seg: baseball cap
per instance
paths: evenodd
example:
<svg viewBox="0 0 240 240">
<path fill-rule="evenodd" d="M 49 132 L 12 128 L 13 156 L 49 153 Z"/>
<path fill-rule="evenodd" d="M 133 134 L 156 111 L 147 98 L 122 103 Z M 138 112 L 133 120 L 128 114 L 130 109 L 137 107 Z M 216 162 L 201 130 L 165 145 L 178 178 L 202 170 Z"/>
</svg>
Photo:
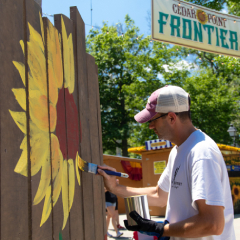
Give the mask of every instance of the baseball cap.
<svg viewBox="0 0 240 240">
<path fill-rule="evenodd" d="M 140 123 L 144 123 L 148 121 L 158 113 L 163 113 L 174 112 L 178 113 L 180 112 L 189 111 L 189 103 L 188 99 L 189 95 L 185 90 L 180 87 L 176 86 L 167 85 L 153 92 L 149 98 L 145 109 L 144 109 L 140 112 L 134 116 L 135 120 Z"/>
</svg>

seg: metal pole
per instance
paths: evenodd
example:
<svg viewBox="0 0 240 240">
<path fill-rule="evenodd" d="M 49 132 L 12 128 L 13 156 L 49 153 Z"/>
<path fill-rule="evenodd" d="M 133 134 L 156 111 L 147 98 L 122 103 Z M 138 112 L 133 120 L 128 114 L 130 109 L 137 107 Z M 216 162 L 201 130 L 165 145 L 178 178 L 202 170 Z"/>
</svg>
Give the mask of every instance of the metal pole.
<svg viewBox="0 0 240 240">
<path fill-rule="evenodd" d="M 92 6 L 92 0 L 91 1 L 91 27 L 92 25 L 92 9 L 93 11 Z"/>
</svg>

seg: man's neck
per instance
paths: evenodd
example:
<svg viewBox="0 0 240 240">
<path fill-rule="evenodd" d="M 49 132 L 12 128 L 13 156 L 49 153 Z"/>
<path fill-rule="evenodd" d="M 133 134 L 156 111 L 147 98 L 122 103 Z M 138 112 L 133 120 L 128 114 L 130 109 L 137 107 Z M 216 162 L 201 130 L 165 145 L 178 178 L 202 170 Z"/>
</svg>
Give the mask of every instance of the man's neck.
<svg viewBox="0 0 240 240">
<path fill-rule="evenodd" d="M 188 138 L 193 132 L 197 130 L 192 124 L 192 123 L 190 124 L 182 124 L 182 126 L 181 126 L 176 130 L 175 139 L 172 140 L 172 142 L 178 146 L 179 146 L 188 139 Z"/>
</svg>

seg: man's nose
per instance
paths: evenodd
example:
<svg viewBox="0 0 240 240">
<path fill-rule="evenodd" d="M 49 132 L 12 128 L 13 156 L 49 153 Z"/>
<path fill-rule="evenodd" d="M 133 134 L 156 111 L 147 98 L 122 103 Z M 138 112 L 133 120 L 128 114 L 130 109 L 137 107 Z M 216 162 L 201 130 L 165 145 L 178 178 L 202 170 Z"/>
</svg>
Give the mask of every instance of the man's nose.
<svg viewBox="0 0 240 240">
<path fill-rule="evenodd" d="M 150 123 L 149 124 L 149 129 L 154 129 L 155 128 L 154 121 Z"/>
</svg>

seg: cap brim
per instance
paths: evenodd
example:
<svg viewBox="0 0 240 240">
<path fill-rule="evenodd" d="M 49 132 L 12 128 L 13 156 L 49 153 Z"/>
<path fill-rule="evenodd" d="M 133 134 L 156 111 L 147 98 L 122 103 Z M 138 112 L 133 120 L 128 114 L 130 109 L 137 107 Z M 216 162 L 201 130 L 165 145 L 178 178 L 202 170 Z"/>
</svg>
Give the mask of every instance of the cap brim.
<svg viewBox="0 0 240 240">
<path fill-rule="evenodd" d="M 145 123 L 147 122 L 158 113 L 154 112 L 156 111 L 151 111 L 151 112 L 146 109 L 143 109 L 143 110 L 134 116 L 135 120 L 140 123 Z"/>
</svg>

